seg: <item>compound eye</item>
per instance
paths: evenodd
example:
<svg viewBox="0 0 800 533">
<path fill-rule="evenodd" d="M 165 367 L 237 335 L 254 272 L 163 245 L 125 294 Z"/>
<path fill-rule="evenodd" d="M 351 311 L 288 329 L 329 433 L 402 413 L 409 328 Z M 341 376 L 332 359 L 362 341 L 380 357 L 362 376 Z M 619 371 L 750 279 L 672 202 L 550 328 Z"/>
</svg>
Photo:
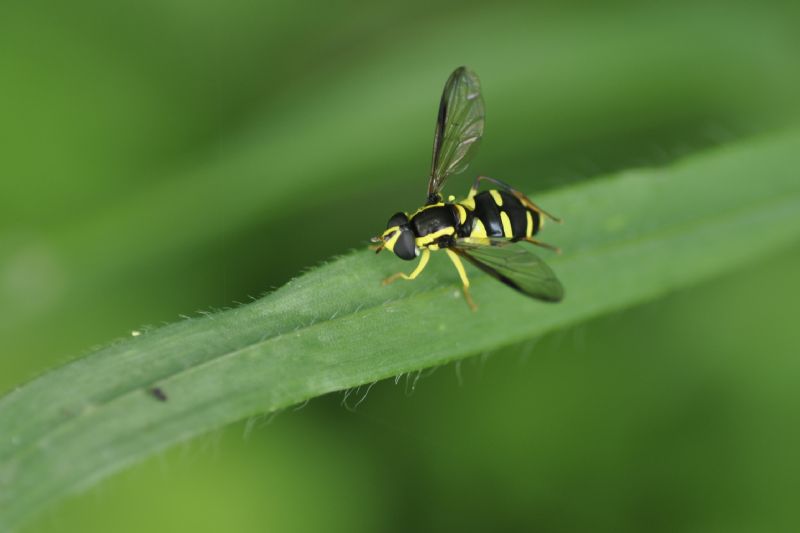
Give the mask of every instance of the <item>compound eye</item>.
<svg viewBox="0 0 800 533">
<path fill-rule="evenodd" d="M 406 260 L 413 260 L 417 255 L 417 250 L 414 235 L 410 230 L 400 231 L 400 234 L 393 248 L 393 252 L 400 258 Z"/>
<path fill-rule="evenodd" d="M 387 228 L 406 225 L 408 222 L 408 218 L 405 213 L 399 212 L 392 216 L 389 220 L 387 224 Z"/>
</svg>

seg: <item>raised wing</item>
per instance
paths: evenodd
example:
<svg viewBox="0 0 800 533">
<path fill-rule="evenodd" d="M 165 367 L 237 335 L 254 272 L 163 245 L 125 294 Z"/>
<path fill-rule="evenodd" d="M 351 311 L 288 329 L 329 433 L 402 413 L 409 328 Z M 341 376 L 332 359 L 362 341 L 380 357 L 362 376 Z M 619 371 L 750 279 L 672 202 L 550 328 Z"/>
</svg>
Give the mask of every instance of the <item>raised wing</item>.
<svg viewBox="0 0 800 533">
<path fill-rule="evenodd" d="M 463 171 L 476 150 L 483 133 L 485 111 L 480 89 L 480 83 L 476 75 L 465 66 L 456 69 L 447 80 L 441 98 L 434 140 L 431 173 L 428 186 L 428 203 L 438 202 L 440 192 L 448 176 Z"/>
<path fill-rule="evenodd" d="M 452 250 L 485 272 L 514 289 L 531 297 L 551 302 L 557 302 L 562 300 L 564 296 L 564 289 L 552 270 L 537 256 L 517 243 L 512 246 L 512 241 L 499 239 L 472 239 L 468 238 L 457 240 Z"/>
</svg>

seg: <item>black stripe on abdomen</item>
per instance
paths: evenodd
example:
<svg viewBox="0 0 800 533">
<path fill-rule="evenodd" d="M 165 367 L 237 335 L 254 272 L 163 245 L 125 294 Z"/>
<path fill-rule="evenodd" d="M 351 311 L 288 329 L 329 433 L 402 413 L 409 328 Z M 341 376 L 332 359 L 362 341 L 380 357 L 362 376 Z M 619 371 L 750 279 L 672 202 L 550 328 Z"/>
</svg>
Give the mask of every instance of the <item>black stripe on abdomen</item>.
<svg viewBox="0 0 800 533">
<path fill-rule="evenodd" d="M 500 237 L 504 236 L 502 224 L 500 217 L 500 209 L 488 191 L 484 191 L 475 195 L 475 208 L 474 213 L 477 218 L 481 220 L 486 230 L 487 236 L 494 237 Z"/>
</svg>

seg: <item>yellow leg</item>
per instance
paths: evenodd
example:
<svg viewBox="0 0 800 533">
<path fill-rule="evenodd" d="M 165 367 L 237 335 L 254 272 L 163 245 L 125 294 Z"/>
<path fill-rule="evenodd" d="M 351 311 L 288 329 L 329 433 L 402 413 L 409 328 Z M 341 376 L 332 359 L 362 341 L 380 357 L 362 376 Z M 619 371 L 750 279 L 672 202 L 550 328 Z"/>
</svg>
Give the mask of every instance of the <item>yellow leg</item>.
<svg viewBox="0 0 800 533">
<path fill-rule="evenodd" d="M 448 256 L 453 263 L 462 281 L 462 286 L 465 298 L 466 301 L 472 311 L 477 311 L 477 306 L 472 299 L 469 290 L 470 283 L 463 265 L 458 255 L 454 252 L 452 250 L 446 249 Z"/>
<path fill-rule="evenodd" d="M 535 245 L 551 250 L 557 254 L 561 254 L 561 250 L 559 247 L 543 242 L 531 237 L 526 237 L 524 240 Z"/>
<path fill-rule="evenodd" d="M 470 189 L 468 193 L 467 200 L 467 201 L 472 200 L 473 200 L 477 193 L 480 181 L 483 177 L 482 176 L 478 176 Z"/>
<path fill-rule="evenodd" d="M 405 273 L 399 272 L 383 280 L 383 285 L 387 285 L 401 278 L 407 280 L 413 280 L 423 271 L 427 264 L 430 256 L 430 250 L 427 248 L 423 248 L 419 262 L 416 268 L 410 274 L 406 275 Z"/>
</svg>

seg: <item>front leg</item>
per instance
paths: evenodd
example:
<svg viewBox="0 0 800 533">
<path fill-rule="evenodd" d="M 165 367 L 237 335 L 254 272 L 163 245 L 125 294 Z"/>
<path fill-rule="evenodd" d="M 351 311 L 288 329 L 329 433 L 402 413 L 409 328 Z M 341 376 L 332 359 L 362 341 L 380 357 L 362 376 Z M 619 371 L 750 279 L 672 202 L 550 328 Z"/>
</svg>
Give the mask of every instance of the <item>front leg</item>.
<svg viewBox="0 0 800 533">
<path fill-rule="evenodd" d="M 424 269 L 429 261 L 430 251 L 428 248 L 423 248 L 419 262 L 416 268 L 412 272 L 411 274 L 407 274 L 399 272 L 383 280 L 382 284 L 387 285 L 401 278 L 407 280 L 414 280 Z"/>
</svg>

